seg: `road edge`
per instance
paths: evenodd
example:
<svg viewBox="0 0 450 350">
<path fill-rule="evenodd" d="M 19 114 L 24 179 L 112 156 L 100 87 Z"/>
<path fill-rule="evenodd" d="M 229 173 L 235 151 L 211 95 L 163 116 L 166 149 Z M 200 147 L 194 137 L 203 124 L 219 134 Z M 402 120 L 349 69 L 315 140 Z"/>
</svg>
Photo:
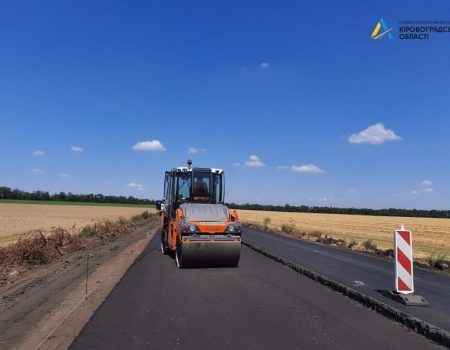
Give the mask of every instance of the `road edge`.
<svg viewBox="0 0 450 350">
<path fill-rule="evenodd" d="M 429 323 L 408 314 L 380 301 L 368 296 L 361 292 L 353 289 L 291 261 L 250 243 L 242 239 L 242 244 L 257 252 L 278 262 L 288 267 L 294 271 L 311 279 L 318 282 L 323 285 L 352 299 L 372 310 L 382 315 L 435 342 L 450 349 L 450 333 L 447 332 Z"/>
<path fill-rule="evenodd" d="M 85 281 L 81 280 L 71 293 L 67 294 L 61 305 L 55 307 L 47 312 L 47 315 L 40 320 L 34 329 L 17 344 L 17 348 L 22 349 L 30 349 L 30 348 L 51 350 L 68 349 L 90 320 L 95 313 L 101 306 L 115 287 L 123 278 L 129 269 L 135 262 L 148 245 L 158 231 L 159 227 L 152 225 L 149 231 L 147 231 L 144 237 L 138 240 L 124 249 L 116 256 L 99 266 L 96 266 L 93 272 L 88 276 L 91 282 L 92 288 L 86 297 L 84 296 L 85 286 Z M 106 273 L 111 276 L 111 280 L 106 282 L 101 279 Z M 118 261 L 122 261 L 122 266 L 117 270 Z M 70 313 L 67 309 L 71 309 Z"/>
</svg>

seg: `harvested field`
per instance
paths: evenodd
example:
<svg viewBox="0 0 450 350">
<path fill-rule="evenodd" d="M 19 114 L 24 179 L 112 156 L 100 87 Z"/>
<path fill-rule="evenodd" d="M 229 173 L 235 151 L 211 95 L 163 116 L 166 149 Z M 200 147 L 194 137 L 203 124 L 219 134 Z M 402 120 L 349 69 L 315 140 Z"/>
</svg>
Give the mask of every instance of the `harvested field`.
<svg viewBox="0 0 450 350">
<path fill-rule="evenodd" d="M 338 239 L 343 239 L 348 242 L 355 240 L 358 244 L 371 239 L 380 249 L 393 249 L 393 230 L 404 224 L 406 228 L 411 229 L 413 233 L 414 256 L 419 257 L 428 257 L 433 254 L 443 254 L 450 258 L 450 219 L 421 218 L 374 216 L 352 215 L 324 214 L 296 213 L 263 211 L 238 210 L 238 214 L 242 222 L 247 223 L 262 225 L 264 218 L 271 218 L 267 228 L 281 230 L 283 224 L 293 226 L 294 230 L 311 233 L 316 232 Z"/>
<path fill-rule="evenodd" d="M 120 217 L 129 218 L 134 215 L 140 214 L 145 210 L 141 207 L 135 207 L 92 206 L 52 205 L 16 204 L 4 204 L 0 203 L 0 246 L 2 246 L 15 242 L 20 234 L 25 233 L 31 230 L 41 229 L 47 231 L 54 227 L 59 227 L 68 229 L 74 226 L 80 228 L 89 224 L 106 219 L 114 221 Z M 149 212 L 155 212 L 155 209 L 148 209 Z"/>
</svg>

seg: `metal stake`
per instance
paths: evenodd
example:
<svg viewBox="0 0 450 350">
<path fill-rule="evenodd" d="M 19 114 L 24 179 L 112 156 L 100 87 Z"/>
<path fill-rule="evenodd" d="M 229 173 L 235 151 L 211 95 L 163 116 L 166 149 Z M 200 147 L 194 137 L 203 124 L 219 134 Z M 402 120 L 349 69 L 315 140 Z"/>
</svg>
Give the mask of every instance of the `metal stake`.
<svg viewBox="0 0 450 350">
<path fill-rule="evenodd" d="M 87 254 L 87 260 L 86 269 L 86 273 L 85 290 L 85 298 L 87 298 L 88 290 L 88 283 L 89 267 L 89 254 Z"/>
</svg>

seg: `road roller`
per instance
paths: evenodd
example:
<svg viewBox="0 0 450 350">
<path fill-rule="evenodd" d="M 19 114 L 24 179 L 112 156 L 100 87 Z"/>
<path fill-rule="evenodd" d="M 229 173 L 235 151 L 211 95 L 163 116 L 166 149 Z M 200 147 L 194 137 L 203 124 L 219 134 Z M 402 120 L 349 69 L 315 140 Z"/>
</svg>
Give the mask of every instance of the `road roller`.
<svg viewBox="0 0 450 350">
<path fill-rule="evenodd" d="M 192 167 L 192 161 L 188 160 L 186 167 L 177 167 L 165 172 L 164 183 L 164 192 L 163 199 L 156 202 L 156 206 L 161 216 L 161 253 L 166 254 L 170 253 L 175 256 L 175 262 L 179 268 L 209 266 L 230 266 L 237 267 L 240 259 L 241 237 L 241 224 L 235 210 L 229 209 L 224 203 L 225 185 L 224 170 L 214 168 L 200 168 Z"/>
</svg>

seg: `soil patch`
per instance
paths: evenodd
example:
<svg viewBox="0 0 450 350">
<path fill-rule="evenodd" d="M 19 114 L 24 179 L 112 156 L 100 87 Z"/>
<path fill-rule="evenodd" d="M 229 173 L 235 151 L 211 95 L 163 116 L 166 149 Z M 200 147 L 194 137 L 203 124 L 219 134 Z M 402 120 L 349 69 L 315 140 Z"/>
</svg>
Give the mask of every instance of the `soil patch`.
<svg viewBox="0 0 450 350">
<path fill-rule="evenodd" d="M 44 340 L 40 349 L 66 349 L 79 333 L 84 325 L 113 288 L 136 258 L 144 249 L 159 227 L 159 218 L 155 216 L 137 225 L 136 229 L 130 234 L 112 236 L 107 239 L 98 240 L 85 250 L 67 254 L 63 258 L 48 265 L 40 266 L 26 272 L 8 275 L 8 283 L 0 287 L 0 348 L 5 349 L 26 349 L 35 348 Z M 86 288 L 87 255 L 89 258 L 88 279 L 87 290 L 88 298 L 85 300 Z"/>
</svg>

